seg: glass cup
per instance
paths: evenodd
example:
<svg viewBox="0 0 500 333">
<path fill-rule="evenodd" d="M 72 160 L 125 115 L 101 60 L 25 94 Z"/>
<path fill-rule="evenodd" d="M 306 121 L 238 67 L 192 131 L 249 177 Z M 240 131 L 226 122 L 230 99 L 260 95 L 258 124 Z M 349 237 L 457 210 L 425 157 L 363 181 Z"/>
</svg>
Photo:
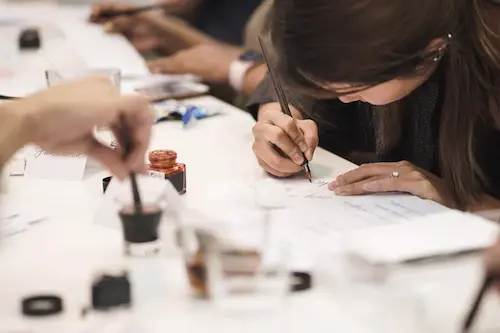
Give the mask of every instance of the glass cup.
<svg viewBox="0 0 500 333">
<path fill-rule="evenodd" d="M 368 329 L 374 333 L 418 333 L 426 331 L 426 320 L 425 305 L 422 297 L 412 286 L 413 282 L 403 276 L 403 267 L 396 265 L 371 264 L 346 250 L 329 258 L 329 262 L 335 265 L 334 269 L 330 268 L 330 276 L 333 283 L 333 295 L 356 323 Z"/>
<path fill-rule="evenodd" d="M 113 189 L 115 196 L 115 206 L 121 225 L 124 244 L 124 255 L 135 257 L 154 256 L 166 252 L 169 246 L 174 243 L 173 239 L 178 223 L 178 210 L 180 206 L 179 195 L 170 182 L 163 180 L 159 180 L 148 176 L 136 175 L 136 180 L 138 191 L 140 195 L 141 204 L 140 211 L 136 205 L 133 194 L 131 178 L 121 182 Z"/>
<path fill-rule="evenodd" d="M 50 87 L 59 84 L 69 81 L 78 79 L 82 79 L 88 77 L 97 75 L 102 76 L 109 78 L 113 85 L 120 89 L 121 83 L 121 73 L 120 69 L 112 68 L 105 68 L 103 69 L 90 69 L 68 70 L 46 70 L 45 73 L 47 85 Z"/>
<path fill-rule="evenodd" d="M 263 215 L 259 214 L 258 218 L 254 220 L 248 219 L 248 215 L 238 221 L 223 222 L 214 224 L 210 234 L 203 239 L 198 234 L 198 239 L 202 239 L 201 243 L 210 250 L 207 259 L 208 287 L 209 293 L 217 309 L 225 312 L 238 313 L 252 313 L 265 312 L 282 308 L 290 287 L 290 282 L 288 270 L 288 255 L 286 245 L 277 235 L 271 234 L 269 223 L 265 220 Z"/>
</svg>

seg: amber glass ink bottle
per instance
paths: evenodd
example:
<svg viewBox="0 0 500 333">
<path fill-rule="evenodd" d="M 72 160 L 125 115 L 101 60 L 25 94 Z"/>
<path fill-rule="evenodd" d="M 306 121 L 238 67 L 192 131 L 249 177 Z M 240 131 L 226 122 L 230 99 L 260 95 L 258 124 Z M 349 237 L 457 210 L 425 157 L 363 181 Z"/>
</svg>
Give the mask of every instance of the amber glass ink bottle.
<svg viewBox="0 0 500 333">
<path fill-rule="evenodd" d="M 177 153 L 172 150 L 157 150 L 149 152 L 149 159 L 150 163 L 149 168 L 149 173 L 151 176 L 169 180 L 181 195 L 182 194 L 186 193 L 186 168 L 185 164 L 177 163 Z"/>
</svg>

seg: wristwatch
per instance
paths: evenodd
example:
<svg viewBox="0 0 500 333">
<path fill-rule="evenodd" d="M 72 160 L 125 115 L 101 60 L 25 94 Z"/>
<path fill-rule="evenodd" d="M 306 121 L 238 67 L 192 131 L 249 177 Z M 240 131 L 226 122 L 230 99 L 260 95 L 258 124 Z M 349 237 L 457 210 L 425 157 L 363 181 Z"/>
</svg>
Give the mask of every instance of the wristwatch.
<svg viewBox="0 0 500 333">
<path fill-rule="evenodd" d="M 263 55 L 259 52 L 254 50 L 249 50 L 242 53 L 239 58 L 233 61 L 230 66 L 229 73 L 229 82 L 232 87 L 238 92 L 242 90 L 245 76 L 249 69 L 257 65 L 264 63 Z"/>
</svg>

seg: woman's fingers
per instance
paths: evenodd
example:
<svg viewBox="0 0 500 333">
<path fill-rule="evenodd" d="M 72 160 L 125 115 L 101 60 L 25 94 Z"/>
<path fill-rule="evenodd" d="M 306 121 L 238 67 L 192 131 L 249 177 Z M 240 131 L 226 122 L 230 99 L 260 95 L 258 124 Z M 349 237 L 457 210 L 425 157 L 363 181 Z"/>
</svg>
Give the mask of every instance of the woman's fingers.
<svg viewBox="0 0 500 333">
<path fill-rule="evenodd" d="M 384 176 L 388 177 L 392 176 L 395 171 L 399 177 L 400 176 L 406 173 L 411 172 L 413 166 L 409 163 L 404 161 L 403 162 L 389 163 L 376 163 L 364 164 L 357 168 L 347 172 L 336 179 L 331 185 L 332 189 L 336 187 L 346 186 L 346 185 L 355 183 L 368 178 L 378 176 Z"/>
<path fill-rule="evenodd" d="M 119 154 L 109 147 L 103 145 L 94 139 L 89 145 L 87 152 L 88 156 L 98 161 L 114 175 L 120 179 L 124 179 L 127 175 L 129 171 L 127 167 Z"/>
<path fill-rule="evenodd" d="M 284 174 L 296 173 L 300 171 L 301 166 L 295 163 L 291 160 L 287 158 L 282 156 L 277 152 L 275 148 L 270 145 L 268 141 L 262 140 L 255 140 L 253 147 L 254 154 L 256 155 L 257 159 L 265 163 L 265 165 L 269 166 L 271 170 L 266 170 L 268 172 L 280 177 Z"/>
<path fill-rule="evenodd" d="M 286 136 L 298 147 L 300 151 L 305 153 L 308 147 L 306 142 L 302 131 L 297 125 L 296 120 L 280 111 L 276 112 L 269 112 L 266 120 L 270 123 L 281 129 Z"/>
<path fill-rule="evenodd" d="M 283 178 L 291 176 L 297 173 L 297 171 L 288 173 L 277 170 L 268 165 L 266 162 L 259 158 L 257 158 L 258 162 L 258 163 L 262 168 L 263 170 L 272 175 L 276 177 Z"/>
<path fill-rule="evenodd" d="M 284 166 L 294 164 L 297 166 L 301 166 L 304 160 L 301 150 L 292 140 L 283 129 L 270 123 L 261 122 L 254 125 L 253 132 L 258 150 L 253 149 L 255 153 L 265 153 L 267 156 L 256 156 L 263 158 L 267 163 L 276 168 L 280 164 L 284 164 Z M 288 160 L 281 156 L 272 147 L 269 143 L 274 145 L 282 151 L 291 160 L 290 163 L 285 163 L 280 160 Z M 269 152 L 270 150 L 274 151 L 273 156 L 269 156 Z M 274 156 L 275 155 L 281 158 L 279 160 L 275 159 Z"/>
<path fill-rule="evenodd" d="M 373 173 L 374 175 L 356 182 L 344 185 L 334 186 L 330 183 L 329 189 L 334 191 L 336 194 L 344 196 L 359 195 L 375 193 L 398 192 L 402 192 L 412 194 L 421 198 L 441 202 L 441 198 L 436 188 L 430 179 L 425 176 L 422 172 L 415 168 L 414 170 L 404 173 L 399 173 L 395 175 L 384 172 L 378 173 Z M 384 171 L 383 167 L 375 170 Z M 369 174 L 365 172 L 363 177 Z"/>
<path fill-rule="evenodd" d="M 297 124 L 303 135 L 307 146 L 307 149 L 305 153 L 307 160 L 312 160 L 315 151 L 319 144 L 319 140 L 318 129 L 317 125 L 314 121 L 310 120 L 296 120 Z"/>
<path fill-rule="evenodd" d="M 333 191 L 338 195 L 345 196 L 360 195 L 369 193 L 369 192 L 366 188 L 365 190 L 365 185 L 369 184 L 373 182 L 384 178 L 386 176 L 375 176 L 350 184 L 348 184 L 344 186 L 333 187 L 329 186 L 329 189 Z"/>
</svg>

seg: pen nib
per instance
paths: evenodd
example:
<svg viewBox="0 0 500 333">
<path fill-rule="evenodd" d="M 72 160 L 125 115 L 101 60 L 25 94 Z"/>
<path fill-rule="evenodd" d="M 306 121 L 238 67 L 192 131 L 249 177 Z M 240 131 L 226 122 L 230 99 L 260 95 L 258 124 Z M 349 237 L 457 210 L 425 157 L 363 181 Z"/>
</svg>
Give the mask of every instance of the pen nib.
<svg viewBox="0 0 500 333">
<path fill-rule="evenodd" d="M 312 178 L 311 173 L 310 171 L 306 171 L 306 176 L 310 183 L 312 183 Z"/>
</svg>

